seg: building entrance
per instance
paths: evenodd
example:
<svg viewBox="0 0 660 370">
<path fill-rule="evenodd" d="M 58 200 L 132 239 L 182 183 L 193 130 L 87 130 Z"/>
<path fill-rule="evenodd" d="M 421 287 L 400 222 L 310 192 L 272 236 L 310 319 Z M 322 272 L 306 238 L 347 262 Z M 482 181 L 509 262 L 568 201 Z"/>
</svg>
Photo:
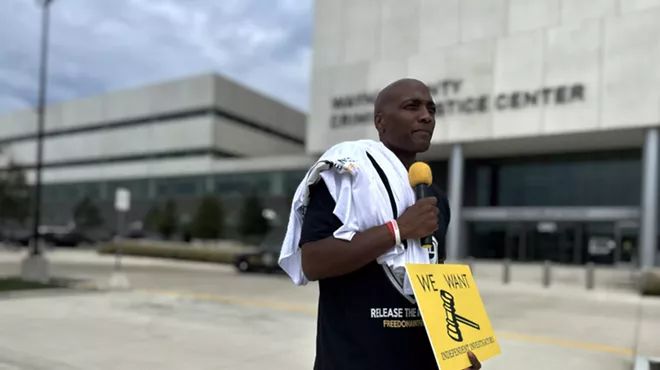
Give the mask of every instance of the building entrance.
<svg viewBox="0 0 660 370">
<path fill-rule="evenodd" d="M 509 258 L 515 261 L 539 262 L 547 260 L 563 264 L 583 264 L 587 262 L 602 264 L 611 264 L 633 262 L 637 251 L 637 241 L 638 229 L 636 221 L 626 220 L 586 219 L 582 220 L 557 217 L 538 220 L 523 219 L 513 220 L 470 220 L 470 218 L 479 218 L 479 213 L 467 212 L 465 240 L 466 253 L 474 258 L 496 259 Z M 489 216 L 484 212 L 481 216 Z M 492 219 L 501 217 L 487 217 Z"/>
<path fill-rule="evenodd" d="M 614 257 L 616 263 L 631 264 L 636 264 L 637 262 L 639 231 L 639 225 L 635 222 L 621 222 L 616 225 L 615 231 L 617 243 L 617 248 Z"/>
<path fill-rule="evenodd" d="M 560 222 L 546 221 L 542 222 L 530 222 L 522 223 L 516 227 L 510 228 L 509 236 L 510 242 L 508 257 L 520 261 L 541 261 L 548 260 L 559 263 L 570 264 L 582 264 L 589 261 L 601 263 L 612 263 L 616 244 L 614 237 L 614 223 L 604 223 Z"/>
</svg>

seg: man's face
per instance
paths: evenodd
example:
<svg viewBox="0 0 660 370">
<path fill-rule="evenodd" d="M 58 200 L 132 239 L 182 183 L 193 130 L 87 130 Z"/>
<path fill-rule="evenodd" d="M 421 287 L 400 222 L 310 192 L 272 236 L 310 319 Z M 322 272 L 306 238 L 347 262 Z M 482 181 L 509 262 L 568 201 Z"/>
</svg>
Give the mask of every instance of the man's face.
<svg viewBox="0 0 660 370">
<path fill-rule="evenodd" d="M 377 114 L 375 124 L 380 134 L 381 140 L 391 148 L 410 153 L 421 153 L 429 149 L 431 140 L 435 125 L 435 117 L 436 107 L 428 88 L 420 82 L 410 81 L 396 87 L 380 113 Z"/>
</svg>

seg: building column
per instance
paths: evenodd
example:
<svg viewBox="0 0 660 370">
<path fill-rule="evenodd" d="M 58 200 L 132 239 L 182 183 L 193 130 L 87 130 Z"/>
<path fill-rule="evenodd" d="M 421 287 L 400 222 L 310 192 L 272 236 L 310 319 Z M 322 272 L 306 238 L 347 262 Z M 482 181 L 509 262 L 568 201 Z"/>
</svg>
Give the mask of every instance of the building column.
<svg viewBox="0 0 660 370">
<path fill-rule="evenodd" d="M 151 178 L 147 180 L 148 182 L 148 186 L 147 193 L 148 191 L 147 197 L 149 200 L 153 200 L 157 198 L 156 180 L 152 178 Z"/>
<path fill-rule="evenodd" d="M 657 238 L 658 208 L 658 162 L 660 153 L 659 128 L 651 128 L 646 131 L 643 152 L 643 159 L 641 212 L 640 245 L 639 255 L 641 268 L 646 269 L 654 266 Z"/>
<path fill-rule="evenodd" d="M 270 177 L 270 195 L 276 197 L 280 197 L 285 195 L 284 187 L 285 177 L 284 171 L 271 172 L 268 176 Z"/>
<path fill-rule="evenodd" d="M 451 214 L 451 218 L 447 233 L 446 248 L 446 260 L 450 262 L 464 257 L 461 249 L 461 230 L 462 220 L 461 213 L 462 205 L 463 171 L 464 163 L 463 152 L 461 144 L 454 144 L 451 149 L 451 153 L 449 167 L 449 187 L 448 191 L 449 199 L 449 203 Z"/>
<path fill-rule="evenodd" d="M 204 190 L 205 194 L 214 194 L 215 192 L 215 176 L 214 174 L 210 174 L 205 177 Z"/>
</svg>

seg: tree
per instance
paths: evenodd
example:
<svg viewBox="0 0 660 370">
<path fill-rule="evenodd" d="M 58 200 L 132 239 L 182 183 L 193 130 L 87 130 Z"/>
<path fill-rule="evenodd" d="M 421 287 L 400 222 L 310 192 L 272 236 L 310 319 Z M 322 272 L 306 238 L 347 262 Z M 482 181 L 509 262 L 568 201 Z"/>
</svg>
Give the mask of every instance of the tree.
<svg viewBox="0 0 660 370">
<path fill-rule="evenodd" d="M 29 189 L 24 172 L 20 168 L 10 161 L 5 169 L 0 169 L 0 223 L 12 220 L 23 223 L 29 215 L 30 198 Z"/>
<path fill-rule="evenodd" d="M 103 223 L 103 220 L 98 209 L 89 196 L 86 196 L 82 199 L 76 204 L 73 210 L 73 219 L 77 227 L 84 229 L 100 227 Z"/>
<path fill-rule="evenodd" d="M 245 198 L 242 210 L 239 227 L 239 232 L 244 238 L 253 237 L 260 237 L 266 234 L 270 229 L 270 223 L 263 215 L 263 206 L 259 197 L 253 192 Z"/>
<path fill-rule="evenodd" d="M 177 205 L 175 201 L 169 198 L 165 204 L 165 205 L 159 221 L 158 228 L 160 232 L 164 239 L 170 239 L 177 230 L 178 226 L 177 211 Z"/>
<path fill-rule="evenodd" d="M 217 239 L 223 236 L 224 230 L 224 221 L 225 213 L 221 201 L 216 197 L 212 195 L 205 195 L 200 201 L 192 221 L 192 233 L 195 238 L 204 239 Z"/>
<path fill-rule="evenodd" d="M 143 220 L 144 228 L 146 230 L 154 232 L 159 230 L 160 220 L 162 216 L 162 212 L 159 205 L 155 202 L 149 209 Z"/>
</svg>

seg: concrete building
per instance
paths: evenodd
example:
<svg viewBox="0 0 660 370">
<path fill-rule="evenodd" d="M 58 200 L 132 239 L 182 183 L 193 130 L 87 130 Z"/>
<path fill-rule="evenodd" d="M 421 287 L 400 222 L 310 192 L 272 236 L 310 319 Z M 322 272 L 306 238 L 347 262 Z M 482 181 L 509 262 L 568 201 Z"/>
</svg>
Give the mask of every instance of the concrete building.
<svg viewBox="0 0 660 370">
<path fill-rule="evenodd" d="M 47 108 L 45 128 L 43 182 L 43 224 L 63 224 L 70 221 L 72 208 L 83 196 L 89 196 L 102 211 L 106 227 L 114 230 L 115 218 L 113 207 L 115 189 L 123 186 L 132 192 L 132 207 L 127 221 L 141 220 L 151 205 L 171 198 L 177 201 L 182 215 L 193 213 L 200 195 L 210 193 L 220 195 L 227 200 L 228 221 L 236 220 L 241 196 L 256 186 L 269 205 L 277 208 L 286 207 L 286 201 L 302 178 L 305 168 L 312 162 L 305 154 L 305 114 L 272 99 L 263 96 L 220 76 L 209 74 L 52 105 Z M 32 109 L 0 117 L 0 149 L 4 155 L 25 169 L 29 183 L 34 182 L 36 151 L 36 112 Z"/>
<path fill-rule="evenodd" d="M 521 260 L 551 260 L 563 263 L 583 263 L 589 260 L 615 264 L 638 260 L 644 268 L 658 263 L 658 173 L 660 100 L 660 0 L 368 0 L 316 0 L 311 110 L 307 128 L 307 151 L 316 155 L 339 141 L 377 137 L 372 123 L 372 105 L 376 91 L 400 77 L 418 78 L 430 85 L 437 104 L 437 124 L 432 149 L 422 157 L 432 165 L 435 180 L 448 192 L 452 213 L 447 252 L 449 259 L 470 255 L 482 258 L 511 258 Z"/>
</svg>

